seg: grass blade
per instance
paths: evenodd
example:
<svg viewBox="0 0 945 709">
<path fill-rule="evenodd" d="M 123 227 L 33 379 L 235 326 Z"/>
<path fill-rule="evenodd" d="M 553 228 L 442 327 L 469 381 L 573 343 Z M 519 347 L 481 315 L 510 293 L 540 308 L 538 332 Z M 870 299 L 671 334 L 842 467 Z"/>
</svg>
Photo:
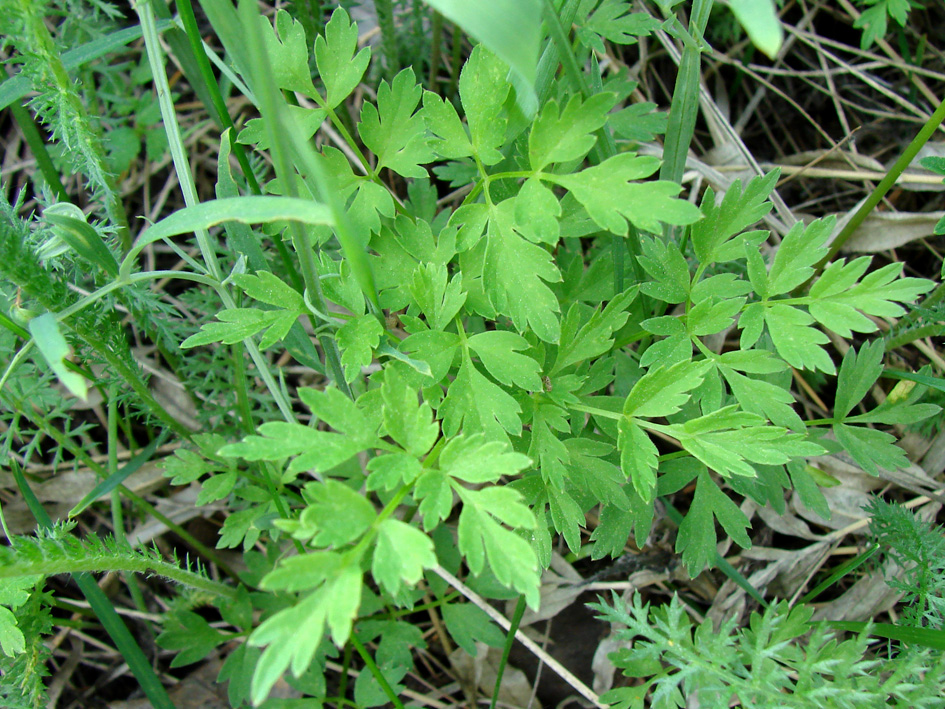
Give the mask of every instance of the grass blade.
<svg viewBox="0 0 945 709">
<path fill-rule="evenodd" d="M 479 3 L 466 0 L 425 0 L 425 2 L 457 25 L 508 64 L 512 70 L 512 83 L 516 90 L 516 99 L 524 114 L 529 117 L 534 115 L 538 107 L 535 85 L 541 33 L 541 0 L 491 0 L 487 3 Z"/>
</svg>

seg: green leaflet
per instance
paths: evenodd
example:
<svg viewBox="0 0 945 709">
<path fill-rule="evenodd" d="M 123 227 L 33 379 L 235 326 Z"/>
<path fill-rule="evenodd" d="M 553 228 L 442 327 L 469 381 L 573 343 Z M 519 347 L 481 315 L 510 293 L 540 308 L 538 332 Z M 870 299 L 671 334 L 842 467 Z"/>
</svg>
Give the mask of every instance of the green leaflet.
<svg viewBox="0 0 945 709">
<path fill-rule="evenodd" d="M 560 280 L 561 276 L 550 255 L 544 248 L 529 241 L 516 229 L 514 218 L 514 200 L 507 200 L 489 210 L 489 225 L 487 233 L 487 245 L 483 263 L 483 286 L 490 302 L 497 311 L 508 313 L 519 330 L 523 332 L 530 329 L 547 342 L 557 342 L 560 334 L 560 325 L 556 314 L 560 309 L 557 299 L 547 283 Z"/>
<path fill-rule="evenodd" d="M 459 84 L 460 96 L 467 120 L 473 152 L 484 165 L 492 165 L 500 161 L 502 156 L 498 149 L 503 144 L 506 119 L 501 116 L 503 103 L 510 89 L 510 85 L 506 82 L 507 69 L 501 61 L 480 45 L 473 50 L 462 71 Z"/>
<path fill-rule="evenodd" d="M 717 538 L 715 528 L 715 519 L 719 522 L 727 534 L 743 548 L 747 549 L 752 546 L 746 531 L 750 526 L 750 522 L 739 508 L 718 486 L 705 471 L 698 475 L 695 494 L 691 509 L 680 526 L 676 544 L 677 553 L 682 552 L 682 560 L 691 575 L 696 575 L 701 569 L 714 565 Z"/>
<path fill-rule="evenodd" d="M 573 175 L 544 175 L 545 179 L 566 188 L 585 208 L 592 219 L 603 229 L 624 236 L 628 233 L 628 222 L 643 231 L 658 232 L 662 230 L 661 224 L 682 225 L 692 224 L 702 217 L 696 206 L 676 197 L 680 190 L 679 185 L 667 181 L 633 182 L 650 176 L 657 171 L 659 164 L 655 158 L 639 156 L 629 153 L 623 153 L 610 158 L 600 165 L 588 168 Z"/>
<path fill-rule="evenodd" d="M 573 96 L 560 113 L 557 102 L 553 100 L 545 104 L 532 127 L 529 137 L 529 159 L 532 170 L 540 171 L 550 164 L 566 162 L 579 159 L 585 156 L 596 142 L 595 133 L 604 125 L 608 113 L 613 107 L 616 101 L 616 96 L 612 94 L 602 93 L 593 96 L 585 102 L 578 96 Z"/>
<path fill-rule="evenodd" d="M 473 363 L 468 353 L 464 352 L 458 374 L 450 386 L 438 413 L 442 417 L 444 434 L 451 437 L 461 429 L 468 434 L 483 433 L 490 439 L 503 441 L 507 439 L 506 434 L 519 435 L 522 429 L 520 414 L 521 408 L 514 398 L 479 372 Z"/>
<path fill-rule="evenodd" d="M 416 81 L 413 71 L 409 68 L 401 71 L 393 80 L 392 85 L 382 80 L 377 97 L 377 106 L 367 102 L 363 105 L 358 129 L 364 143 L 378 158 L 376 170 L 386 167 L 405 177 L 426 177 L 428 172 L 419 165 L 433 161 L 434 154 L 429 145 L 422 116 L 415 112 L 421 99 L 422 89 Z"/>
<path fill-rule="evenodd" d="M 660 26 L 659 21 L 647 13 L 641 12 L 628 12 L 628 6 L 619 0 L 603 0 L 598 7 L 589 14 L 578 29 L 577 36 L 587 46 L 601 53 L 605 53 L 604 39 L 617 44 L 634 44 L 639 37 L 648 35 Z M 585 15 L 596 4 L 596 0 L 585 0 L 578 12 L 579 18 Z"/>
<path fill-rule="evenodd" d="M 357 52 L 358 30 L 356 25 L 349 21 L 349 17 L 344 8 L 338 7 L 333 12 L 330 20 L 325 26 L 324 35 L 320 35 L 315 39 L 314 48 L 315 57 L 320 77 L 326 88 L 326 103 L 328 108 L 335 108 L 355 89 L 366 71 L 371 55 L 370 48 L 366 47 Z M 306 60 L 308 55 L 307 50 L 305 54 Z"/>
<path fill-rule="evenodd" d="M 336 335 L 338 343 L 342 350 L 341 362 L 344 367 L 346 381 L 351 382 L 361 374 L 361 368 L 368 366 L 373 361 L 373 352 L 377 347 L 383 334 L 383 328 L 374 315 L 363 315 L 348 322 L 338 330 Z"/>
<path fill-rule="evenodd" d="M 372 574 L 376 581 L 391 594 L 398 594 L 403 584 L 414 585 L 420 581 L 424 569 L 436 566 L 437 560 L 433 550 L 433 542 L 424 534 L 414 527 L 394 519 L 387 519 L 378 527 L 378 540 L 372 563 Z"/>
</svg>

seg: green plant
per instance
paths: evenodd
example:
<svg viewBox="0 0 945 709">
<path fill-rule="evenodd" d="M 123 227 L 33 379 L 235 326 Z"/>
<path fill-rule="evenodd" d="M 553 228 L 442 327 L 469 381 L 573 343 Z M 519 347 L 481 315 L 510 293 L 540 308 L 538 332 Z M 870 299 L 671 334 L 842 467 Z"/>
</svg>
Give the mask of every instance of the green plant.
<svg viewBox="0 0 945 709">
<path fill-rule="evenodd" d="M 121 238 L 121 215 L 110 206 L 102 224 L 62 205 L 45 205 L 42 220 L 20 218 L 18 205 L 2 204 L 0 268 L 6 277 L 3 390 L 7 447 L 30 459 L 32 430 L 53 437 L 56 456 L 87 460 L 67 422 L 62 394 L 27 407 L 31 391 L 47 391 L 54 376 L 79 398 L 94 386 L 108 400 L 108 450 L 116 449 L 119 424 L 128 439 L 171 431 L 183 444 L 163 465 L 172 485 L 200 483 L 199 506 L 222 501 L 228 510 L 216 547 L 243 550 L 247 569 L 220 584 L 122 542 L 121 506 L 112 507 L 117 542 L 78 541 L 61 529 L 5 549 L 0 578 L 60 573 L 110 570 L 155 572 L 198 589 L 177 602 L 157 643 L 178 653 L 174 666 L 197 662 L 223 643 L 242 640 L 222 666 L 232 704 L 262 704 L 282 675 L 308 696 L 326 698 L 325 667 L 342 650 L 345 671 L 356 652 L 364 666 L 352 690 L 357 705 L 395 704 L 423 635 L 405 616 L 421 608 L 440 613 L 455 642 L 469 648 L 477 611 L 457 601 L 444 578 L 460 574 L 479 595 L 539 605 L 539 580 L 558 534 L 573 554 L 620 556 L 630 535 L 642 548 L 654 524 L 658 499 L 692 486 L 692 501 L 679 526 L 675 547 L 691 576 L 716 563 L 717 521 L 728 537 L 747 549 L 750 523 L 733 496 L 782 507 L 784 491 L 794 487 L 808 508 L 826 509 L 806 458 L 843 449 L 870 473 L 909 464 L 884 426 L 920 421 L 940 409 L 920 402 L 924 386 L 872 408 L 862 403 L 885 369 L 881 338 L 850 348 L 837 368 L 823 328 L 849 339 L 877 331 L 873 318 L 896 318 L 933 283 L 901 276 L 900 262 L 870 270 L 869 258 L 827 261 L 832 219 L 793 225 L 769 251 L 767 231 L 753 228 L 768 212 L 777 172 L 734 183 L 723 196 L 706 189 L 699 206 L 681 197 L 680 181 L 695 122 L 701 41 L 711 3 L 697 2 L 690 30 L 668 13 L 665 22 L 684 40 L 685 53 L 670 118 L 628 100 L 636 86 L 620 73 L 603 82 L 592 51 L 649 35 L 664 23 L 644 13 L 625 13 L 613 2 L 544 3 L 550 39 L 538 59 L 540 3 L 522 3 L 518 10 L 534 23 L 534 51 L 483 37 L 457 76 L 458 100 L 424 89 L 411 68 L 399 70 L 390 17 L 382 17 L 386 76 L 353 117 L 348 102 L 370 66 L 371 51 L 358 46 L 358 29 L 341 7 L 319 28 L 317 2 L 305 24 L 281 9 L 270 21 L 253 4 L 207 0 L 202 6 L 229 59 L 228 80 L 252 97 L 259 115 L 221 136 L 216 200 L 199 201 L 176 117 L 151 4 L 137 6 L 170 149 L 186 206 L 149 227 L 132 245 Z M 792 642 L 810 628 L 808 610 L 777 607 L 758 617 L 756 633 L 778 654 L 761 697 L 794 671 L 832 697 L 846 690 L 880 692 L 867 675 L 866 636 L 835 645 L 819 634 L 806 656 Z M 120 304 L 142 325 L 201 408 L 205 431 L 190 432 L 148 390 L 114 309 Z M 805 421 L 795 406 L 791 369 L 837 376 L 833 415 Z M 19 580 L 2 585 L 7 648 L 20 656 L 26 586 Z M 662 653 L 689 632 L 678 604 L 660 612 L 669 636 L 646 636 L 647 609 L 636 603 L 632 626 Z M 200 328 L 160 303 L 147 286 L 166 277 L 184 282 L 179 302 L 202 315 Z M 321 388 L 288 383 L 274 363 L 283 350 L 326 380 Z M 737 640 L 724 633 L 713 646 L 706 628 L 691 653 L 715 652 L 724 678 Z M 92 178 L 109 165 L 91 128 L 77 154 Z M 70 85 L 50 87 L 50 114 L 63 121 L 78 104 Z M 157 243 L 181 260 L 181 268 L 145 270 L 141 254 Z M 666 129 L 669 163 L 638 153 L 638 145 Z M 116 462 L 94 466 L 108 488 L 131 498 Z M 815 664 L 831 654 L 850 667 L 846 684 Z M 212 603 L 233 631 L 221 632 L 193 610 Z M 201 69 L 193 74 L 220 114 L 219 85 Z M 679 673 L 661 674 L 657 690 L 675 699 Z M 117 199 L 104 172 L 94 186 L 106 207 Z M 325 124 L 341 146 L 315 146 L 312 139 Z M 229 165 L 246 145 L 269 158 Z M 204 47 L 192 30 L 188 50 L 203 69 Z M 18 9 L 37 35 L 45 39 L 30 9 Z M 350 703 L 346 674 L 335 700 Z M 585 515 L 594 509 L 601 522 L 590 532 Z M 756 688 L 740 673 L 739 696 Z M 725 334 L 738 331 L 738 346 L 725 346 Z M 576 15 L 579 45 L 567 36 Z M 212 550 L 194 547 L 224 570 Z M 443 200 L 446 185 L 465 192 Z M 459 5 L 437 2 L 446 17 Z"/>
<path fill-rule="evenodd" d="M 887 33 L 888 19 L 894 20 L 901 32 L 908 20 L 909 13 L 913 9 L 923 7 L 915 0 L 859 0 L 859 5 L 867 7 L 854 22 L 854 27 L 862 29 L 861 47 L 868 50 L 877 39 L 884 39 Z"/>
<path fill-rule="evenodd" d="M 902 624 L 917 627 L 942 629 L 945 610 L 945 536 L 941 527 L 919 519 L 915 513 L 900 505 L 889 503 L 879 498 L 874 498 L 868 509 L 871 519 L 870 529 L 877 543 L 881 545 L 887 558 L 895 562 L 902 570 L 902 578 L 887 578 L 887 584 L 904 593 L 907 606 L 902 618 Z"/>
<path fill-rule="evenodd" d="M 644 680 L 638 685 L 614 689 L 602 698 L 621 709 L 683 707 L 696 700 L 701 705 L 724 706 L 735 700 L 743 707 L 817 707 L 900 706 L 940 707 L 945 673 L 945 659 L 940 652 L 923 650 L 881 660 L 868 658 L 868 631 L 861 632 L 858 637 L 841 641 L 825 625 L 811 621 L 813 608 L 804 604 L 792 608 L 784 601 L 752 615 L 748 628 L 737 628 L 733 620 L 716 629 L 709 619 L 694 626 L 679 598 L 653 609 L 636 594 L 629 604 L 614 596 L 610 604 L 591 604 L 602 613 L 601 619 L 627 626 L 616 635 L 633 646 L 612 654 L 613 661 L 625 676 Z"/>
</svg>

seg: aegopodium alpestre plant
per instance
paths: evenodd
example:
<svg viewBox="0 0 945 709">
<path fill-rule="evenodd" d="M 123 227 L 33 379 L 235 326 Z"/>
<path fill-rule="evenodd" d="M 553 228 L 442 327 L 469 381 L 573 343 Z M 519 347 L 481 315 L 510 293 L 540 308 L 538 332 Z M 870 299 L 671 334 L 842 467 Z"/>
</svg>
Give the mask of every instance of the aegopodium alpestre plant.
<svg viewBox="0 0 945 709">
<path fill-rule="evenodd" d="M 652 179 L 661 163 L 636 151 L 666 124 L 650 104 L 625 105 L 635 86 L 622 74 L 583 92 L 554 81 L 532 117 L 505 64 L 481 45 L 474 48 L 459 77 L 457 102 L 423 89 L 410 68 L 379 84 L 375 100 L 363 100 L 356 124 L 345 105 L 367 71 L 371 50 L 358 48 L 358 29 L 340 8 L 314 43 L 315 83 L 303 26 L 281 10 L 271 24 L 242 2 L 239 17 L 228 3 L 206 3 L 207 15 L 261 111 L 237 139 L 271 155 L 276 175 L 266 189 L 281 198 L 246 197 L 242 216 L 233 210 L 237 187 L 228 162 L 233 135 L 223 135 L 216 204 L 192 207 L 152 227 L 124 259 L 105 295 L 155 276 L 134 270 L 134 259 L 147 242 L 225 222 L 231 250 L 219 263 L 206 235 L 199 238 L 207 268 L 176 274 L 212 288 L 224 306 L 180 347 L 244 343 L 283 420 L 266 420 L 247 435 L 200 433 L 164 465 L 174 484 L 201 482 L 200 505 L 225 500 L 229 511 L 217 546 L 244 549 L 247 569 L 220 613 L 238 632 L 223 634 L 180 605 L 160 640 L 168 649 L 184 649 L 176 664 L 197 661 L 223 642 L 248 635 L 222 667 L 232 702 L 262 703 L 281 675 L 311 696 L 325 697 L 324 667 L 335 646 L 358 650 L 380 636 L 375 672 L 361 672 L 353 690 L 358 705 L 374 706 L 395 697 L 423 638 L 402 609 L 440 606 L 448 633 L 465 649 L 488 634 L 481 611 L 455 600 L 437 571 L 467 572 L 467 583 L 489 599 L 520 596 L 536 608 L 541 571 L 549 565 L 556 534 L 575 553 L 619 556 L 631 536 L 641 548 L 655 523 L 658 498 L 694 485 L 693 500 L 677 532 L 676 547 L 690 575 L 714 564 L 718 524 L 739 546 L 749 547 L 749 523 L 731 493 L 783 509 L 785 490 L 794 488 L 808 507 L 828 514 L 806 459 L 843 448 L 870 473 L 908 463 L 891 435 L 869 426 L 917 421 L 938 410 L 918 402 L 922 387 L 865 412 L 860 404 L 883 370 L 881 340 L 850 349 L 836 368 L 823 328 L 846 338 L 878 329 L 871 318 L 896 317 L 932 283 L 900 276 L 901 263 L 868 272 L 869 258 L 833 262 L 817 273 L 834 225 L 830 219 L 795 225 L 769 250 L 767 232 L 751 228 L 768 213 L 776 172 L 732 185 L 720 199 L 708 189 L 698 206 L 681 197 L 678 183 Z M 791 369 L 838 376 L 834 416 L 805 422 L 795 407 Z M 279 346 L 332 380 L 325 388 L 298 388 L 299 411 L 259 353 Z M 584 44 L 629 41 L 658 27 L 652 18 L 627 14 L 585 22 L 578 34 Z M 159 560 L 115 549 L 101 568 L 154 569 Z M 310 140 L 327 120 L 341 145 L 313 150 Z M 270 265 L 261 245 L 267 239 L 299 264 Z M 206 578 L 164 568 L 159 572 L 208 592 Z M 324 365 L 300 327 L 300 315 L 312 322 Z M 246 387 L 242 349 L 237 351 L 236 388 Z M 254 425 L 246 396 L 239 403 L 244 429 Z M 583 545 L 590 510 L 599 510 L 599 523 Z M 300 105 L 285 103 L 280 91 L 297 94 Z M 304 217 L 286 210 L 309 200 Z M 244 222 L 269 222 L 265 230 L 251 231 Z M 91 309 L 91 299 L 67 313 Z"/>
<path fill-rule="evenodd" d="M 460 111 L 447 99 L 422 89 L 409 68 L 379 86 L 375 103 L 364 101 L 356 131 L 373 157 L 352 161 L 337 148 L 323 148 L 320 158 L 368 259 L 382 320 L 350 262 L 332 260 L 332 230 L 312 228 L 311 238 L 323 247 L 321 285 L 325 299 L 343 310 L 315 314 L 335 333 L 349 397 L 336 387 L 298 390 L 313 423 L 266 421 L 255 434 L 219 449 L 218 455 L 266 465 L 302 496 L 274 520 L 272 504 L 245 479 L 226 484 L 249 504 L 226 520 L 221 545 L 249 547 L 269 525 L 293 537 L 298 550 L 262 576 L 259 586 L 284 600 L 250 635 L 250 648 L 265 648 L 255 666 L 251 695 L 258 704 L 285 670 L 301 677 L 324 651 L 323 638 L 342 647 L 382 605 L 410 606 L 422 599 L 421 580 L 438 587 L 430 571 L 441 565 L 455 572 L 462 560 L 483 588 L 506 587 L 537 607 L 540 570 L 548 566 L 555 532 L 577 553 L 589 510 L 600 507 L 600 523 L 589 539 L 593 558 L 620 554 L 629 534 L 643 547 L 653 523 L 656 498 L 695 482 L 695 494 L 675 543 L 690 574 L 714 563 L 717 521 L 741 547 L 749 547 L 748 521 L 726 489 L 778 506 L 792 485 L 812 509 L 825 509 L 805 459 L 842 447 L 867 470 L 907 465 L 892 436 L 864 424 L 912 421 L 931 415 L 938 408 L 915 403 L 916 394 L 855 416 L 852 412 L 883 370 L 881 342 L 850 350 L 840 366 L 835 416 L 805 423 L 792 405 L 791 368 L 837 375 L 821 326 L 845 337 L 876 331 L 873 317 L 895 317 L 932 283 L 900 276 L 901 263 L 867 273 L 869 258 L 833 262 L 799 295 L 826 251 L 833 220 L 795 225 L 765 258 L 766 231 L 748 229 L 767 213 L 777 173 L 734 184 L 720 200 L 708 189 L 699 208 L 679 197 L 680 185 L 651 179 L 660 162 L 633 149 L 654 118 L 631 107 L 614 113 L 633 85 L 615 80 L 590 97 L 561 94 L 543 105 L 532 122 L 521 117 L 505 64 L 479 45 L 467 60 L 459 82 Z M 367 49 L 355 54 L 357 30 L 340 8 L 314 46 L 323 89 L 311 82 L 301 26 L 281 11 L 273 28 L 264 20 L 265 46 L 278 88 L 302 93 L 316 105 L 293 107 L 290 129 L 307 141 L 335 110 L 363 77 Z M 224 310 L 182 346 L 236 341 L 262 331 L 262 347 L 275 346 L 309 304 L 291 286 L 266 271 L 231 279 L 258 306 Z M 438 180 L 469 188 L 461 205 L 442 207 L 429 167 Z M 244 129 L 239 140 L 266 148 L 265 116 Z M 616 267 L 609 234 L 628 238 L 632 252 Z M 407 182 L 407 198 L 401 201 L 379 177 L 386 172 L 393 182 Z M 739 348 L 727 351 L 718 335 L 739 330 Z M 599 137 L 605 133 L 621 141 L 608 158 Z M 383 668 L 394 685 L 407 669 Z M 380 356 L 381 367 L 362 380 L 362 371 Z"/>
</svg>

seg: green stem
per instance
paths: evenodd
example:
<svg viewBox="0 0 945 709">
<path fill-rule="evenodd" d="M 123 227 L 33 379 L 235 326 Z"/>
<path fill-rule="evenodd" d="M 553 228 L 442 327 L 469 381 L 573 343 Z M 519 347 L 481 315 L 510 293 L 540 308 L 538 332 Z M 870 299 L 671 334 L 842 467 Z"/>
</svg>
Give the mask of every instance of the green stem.
<svg viewBox="0 0 945 709">
<path fill-rule="evenodd" d="M 200 36 L 199 30 L 193 10 L 191 0 L 177 0 L 176 4 L 183 25 L 199 68 L 201 75 L 209 93 L 215 114 L 214 118 L 224 132 L 229 127 L 235 135 L 236 129 L 225 103 L 214 75 Z M 261 194 L 261 189 L 249 163 L 244 146 L 232 140 L 232 151 L 239 164 L 250 190 L 257 195 Z M 319 0 L 310 0 L 315 3 Z"/>
<path fill-rule="evenodd" d="M 150 3 L 143 2 L 136 5 L 141 25 L 167 136 L 170 150 L 185 203 L 188 207 L 197 206 L 199 200 L 184 148 L 175 110 L 170 98 L 170 91 L 164 66 L 163 56 Z M 244 344 L 284 418 L 290 422 L 296 422 L 296 417 L 290 403 L 275 382 L 267 361 L 251 338 L 246 338 Z M 215 248 L 206 229 L 198 229 L 195 234 L 202 258 L 211 276 L 221 284 L 223 279 Z M 228 290 L 220 285 L 218 292 L 226 309 L 235 309 L 235 302 Z"/>
<path fill-rule="evenodd" d="M 558 70 L 560 58 L 557 43 L 551 40 L 546 45 L 539 60 L 535 86 L 540 105 L 544 105 L 550 96 L 553 85 L 554 77 Z M 559 24 L 565 27 L 571 27 L 582 0 L 567 0 L 557 15 L 559 19 Z"/>
<path fill-rule="evenodd" d="M 701 53 L 700 44 L 707 25 L 712 6 L 712 0 L 694 0 L 689 23 L 689 40 L 685 42 L 680 60 L 672 99 L 664 145 L 664 160 L 659 173 L 660 179 L 681 183 L 699 109 L 699 93 L 701 70 Z"/>
<path fill-rule="evenodd" d="M 107 444 L 108 464 L 107 473 L 110 480 L 118 475 L 118 423 L 117 388 L 113 382 L 109 387 L 108 396 L 107 419 Z M 110 496 L 112 519 L 115 540 L 124 546 L 128 546 L 124 528 L 124 516 L 122 508 L 120 495 L 117 490 L 113 490 Z M 125 580 L 131 596 L 138 610 L 145 611 L 146 606 L 142 592 L 135 576 L 127 576 Z"/>
<path fill-rule="evenodd" d="M 279 96 L 271 75 L 271 68 L 260 44 L 255 41 L 259 33 L 256 29 L 248 46 L 254 73 L 254 88 L 261 113 L 264 117 L 270 139 L 270 151 L 276 174 L 281 183 L 283 194 L 292 197 L 299 197 L 300 193 L 291 155 L 296 152 L 291 132 L 286 129 L 283 114 L 284 103 L 280 103 Z M 294 246 L 299 262 L 305 288 L 305 293 L 315 309 L 323 314 L 328 312 L 322 292 L 314 256 L 314 250 L 307 231 L 300 222 L 291 222 L 290 227 Z M 325 352 L 327 370 L 336 386 L 350 398 L 354 398 L 342 371 L 336 340 L 328 335 L 322 335 L 318 338 Z M 318 193 L 331 208 L 336 220 L 336 230 L 344 230 L 345 215 L 328 188 L 321 165 L 316 158 L 313 166 L 317 174 L 312 176 L 320 182 Z M 240 3 L 244 30 L 251 32 L 258 26 L 254 21 L 258 11 L 247 3 Z M 318 325 L 313 315 L 308 313 L 314 329 Z M 309 146 L 298 146 L 304 152 Z"/>
<path fill-rule="evenodd" d="M 560 15 L 551 0 L 545 0 L 545 14 L 552 40 L 549 44 L 549 49 L 553 45 L 574 89 L 588 100 L 593 94 L 585 76 L 579 65 L 562 19 L 565 15 L 569 28 L 577 9 L 572 3 L 566 4 Z M 635 282 L 642 282 L 643 275 L 638 262 L 638 255 L 642 252 L 637 229 L 631 226 L 626 239 L 616 234 L 611 234 L 611 248 L 614 264 L 614 285 L 615 293 L 622 293 L 625 287 L 624 268 L 624 255 L 628 246 L 633 256 L 631 263 Z M 598 164 L 618 154 L 615 142 L 609 127 L 605 126 L 597 131 L 598 140 L 589 158 L 592 163 Z M 540 97 L 550 91 L 550 83 L 546 84 L 550 77 L 550 61 L 555 56 L 546 50 L 549 64 L 539 68 L 541 85 L 537 87 Z M 545 54 L 541 60 L 545 62 Z"/>
<path fill-rule="evenodd" d="M 131 246 L 131 239 L 127 216 L 108 164 L 101 138 L 90 120 L 46 25 L 42 10 L 45 6 L 32 0 L 19 0 L 19 13 L 26 28 L 26 51 L 34 51 L 43 61 L 37 65 L 43 67 L 42 80 L 48 81 L 59 97 L 57 120 L 73 122 L 71 127 L 77 137 L 77 149 L 85 161 L 85 171 L 90 180 L 101 188 L 104 205 L 109 219 L 116 227 L 123 252 Z"/>
<path fill-rule="evenodd" d="M 462 65 L 462 31 L 459 25 L 454 25 L 451 45 L 451 77 L 449 87 L 446 93 L 446 97 L 455 97 Z"/>
<path fill-rule="evenodd" d="M 363 644 L 357 637 L 356 631 L 350 635 L 350 641 L 361 657 L 366 666 L 396 709 L 404 709 L 403 705 Z"/>
<path fill-rule="evenodd" d="M 495 709 L 497 704 L 504 672 L 507 665 L 510 653 L 515 640 L 515 636 L 524 613 L 526 607 L 525 596 L 520 594 L 511 620 L 509 629 L 508 629 L 501 659 L 497 669 L 497 674 L 490 705 L 490 709 Z"/>
<path fill-rule="evenodd" d="M 577 411 L 618 421 L 624 418 L 624 414 L 579 404 L 568 404 L 568 408 Z"/>
<path fill-rule="evenodd" d="M 243 350 L 237 345 L 232 345 L 231 351 L 234 367 L 234 376 L 241 427 L 247 434 L 251 434 L 255 432 L 255 428 L 248 393 L 246 378 L 245 364 L 243 358 Z"/>
<path fill-rule="evenodd" d="M 816 272 L 819 274 L 826 264 L 833 259 L 843 246 L 869 214 L 879 203 L 896 182 L 904 170 L 912 163 L 919 151 L 928 141 L 945 118 L 945 102 L 944 100 L 929 118 L 884 177 L 877 185 L 867 199 L 843 228 L 834 240 L 828 253 L 817 265 Z"/>
<path fill-rule="evenodd" d="M 11 578 L 35 575 L 47 576 L 67 573 L 71 574 L 93 572 L 129 572 L 143 574 L 156 574 L 176 582 L 219 597 L 235 600 L 237 596 L 237 589 L 181 568 L 173 564 L 134 556 L 126 556 L 93 556 L 83 559 L 48 559 L 18 562 L 0 567 L 0 578 Z"/>
<path fill-rule="evenodd" d="M 178 524 L 159 511 L 156 507 L 125 486 L 120 484 L 116 489 L 140 509 L 144 515 L 150 515 L 189 545 L 198 553 L 210 562 L 220 568 L 223 573 L 234 579 L 239 578 L 231 567 L 214 551 L 200 542 Z M 25 414 L 28 420 L 35 426 L 95 473 L 101 479 L 107 479 L 108 475 L 105 469 L 91 458 L 84 448 L 78 445 L 45 419 L 36 418 L 32 407 L 26 407 L 23 402 L 10 396 L 13 410 Z"/>
</svg>

